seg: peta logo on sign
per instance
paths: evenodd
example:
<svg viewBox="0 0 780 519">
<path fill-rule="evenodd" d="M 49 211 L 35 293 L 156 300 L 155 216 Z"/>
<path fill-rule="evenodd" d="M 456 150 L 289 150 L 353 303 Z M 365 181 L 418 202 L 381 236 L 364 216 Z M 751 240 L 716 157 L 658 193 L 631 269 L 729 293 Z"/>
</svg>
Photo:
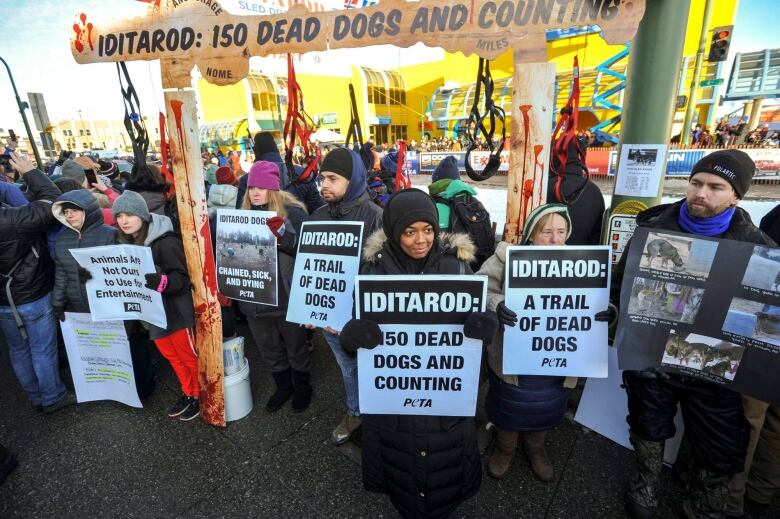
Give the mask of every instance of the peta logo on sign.
<svg viewBox="0 0 780 519">
<path fill-rule="evenodd" d="M 141 307 L 140 303 L 134 302 L 125 302 L 123 303 L 124 307 L 124 311 L 127 312 L 136 312 L 141 313 Z"/>
<path fill-rule="evenodd" d="M 422 407 L 430 408 L 432 407 L 432 403 L 431 399 L 421 398 L 423 399 L 416 399 L 406 398 L 404 400 L 403 407 L 411 407 L 424 408 Z"/>
</svg>

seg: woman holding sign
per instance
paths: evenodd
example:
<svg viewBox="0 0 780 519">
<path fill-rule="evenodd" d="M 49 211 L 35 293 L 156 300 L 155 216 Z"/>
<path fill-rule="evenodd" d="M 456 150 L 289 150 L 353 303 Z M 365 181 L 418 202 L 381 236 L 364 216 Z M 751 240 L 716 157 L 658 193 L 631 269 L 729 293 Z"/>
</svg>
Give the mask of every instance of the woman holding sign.
<svg viewBox="0 0 780 519">
<path fill-rule="evenodd" d="M 114 203 L 112 211 L 119 228 L 117 239 L 118 243 L 150 247 L 157 272 L 145 274 L 146 287 L 161 293 L 168 327 L 164 329 L 148 323 L 149 334 L 160 352 L 170 363 L 180 382 L 183 394 L 168 412 L 168 417 L 176 417 L 185 422 L 200 416 L 199 399 L 198 365 L 194 345 L 193 330 L 195 323 L 195 315 L 191 291 L 191 286 L 181 239 L 175 233 L 171 218 L 150 212 L 143 197 L 134 191 L 125 191 Z"/>
<path fill-rule="evenodd" d="M 395 415 L 362 415 L 362 463 L 364 487 L 368 490 L 387 494 L 402 517 L 428 518 L 447 517 L 463 502 L 478 491 L 481 481 L 481 463 L 477 445 L 474 420 L 470 417 Z M 367 275 L 438 274 L 471 274 L 468 264 L 474 260 L 475 246 L 466 234 L 440 235 L 436 204 L 425 192 L 415 189 L 396 192 L 388 201 L 383 214 L 382 227 L 368 239 L 364 252 L 364 264 L 360 272 Z M 383 334 L 375 321 L 353 319 L 346 324 L 340 335 L 342 348 L 349 354 L 355 354 L 359 347 L 372 348 L 383 342 Z M 466 336 L 484 341 L 491 339 L 498 326 L 493 314 L 473 312 L 467 320 L 463 329 Z"/>
<path fill-rule="evenodd" d="M 277 277 L 279 289 L 277 306 L 240 302 L 240 306 L 263 358 L 269 361 L 276 388 L 266 405 L 267 412 L 276 412 L 292 397 L 292 412 L 301 412 L 309 407 L 312 395 L 310 380 L 310 353 L 306 343 L 305 330 L 297 324 L 285 321 L 296 252 L 296 243 L 302 224 L 308 217 L 305 206 L 292 195 L 280 189 L 280 170 L 275 163 L 268 161 L 256 161 L 248 172 L 247 187 L 242 203 L 242 209 L 273 212 L 277 214 L 266 222 L 277 240 Z"/>
<path fill-rule="evenodd" d="M 503 358 L 503 333 L 499 333 L 488 347 L 489 389 L 486 401 L 487 415 L 496 428 L 496 441 L 488 465 L 488 474 L 495 478 L 502 478 L 506 475 L 516 451 L 518 440 L 521 434 L 523 447 L 535 475 L 542 481 L 550 481 L 555 474 L 545 449 L 545 438 L 547 431 L 559 425 L 563 420 L 570 391 L 576 384 L 576 378 L 553 376 L 521 376 L 502 373 Z M 536 208 L 529 215 L 523 230 L 523 245 L 564 246 L 571 233 L 571 221 L 567 207 L 562 204 L 548 204 Z M 505 268 L 507 242 L 500 242 L 494 255 L 485 262 L 478 273 L 488 275 L 488 308 L 495 309 L 502 332 L 505 326 L 515 326 L 518 315 L 504 304 Z M 611 313 L 607 311 L 596 314 L 596 320 L 609 320 Z"/>
</svg>

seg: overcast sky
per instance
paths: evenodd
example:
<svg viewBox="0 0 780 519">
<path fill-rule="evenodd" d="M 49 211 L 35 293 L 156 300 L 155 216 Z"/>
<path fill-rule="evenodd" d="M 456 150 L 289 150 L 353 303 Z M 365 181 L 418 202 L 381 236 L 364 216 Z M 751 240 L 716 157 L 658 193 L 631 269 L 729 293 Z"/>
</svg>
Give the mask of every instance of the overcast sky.
<svg viewBox="0 0 780 519">
<path fill-rule="evenodd" d="M 123 107 L 114 63 L 77 65 L 71 55 L 69 44 L 71 27 L 80 12 L 88 12 L 91 19 L 102 20 L 144 15 L 146 4 L 133 0 L 3 0 L 3 16 L 6 26 L 0 39 L 0 56 L 6 60 L 11 68 L 22 99 L 27 100 L 27 92 L 43 92 L 51 120 L 78 118 L 80 109 L 85 119 L 120 119 L 123 115 Z M 776 27 L 777 0 L 741 0 L 727 68 L 730 68 L 734 53 L 780 47 L 780 33 Z M 141 112 L 148 116 L 157 113 L 162 104 L 158 62 L 129 62 L 128 68 L 141 100 Z M 0 128 L 13 128 L 18 134 L 24 131 L 8 79 L 3 70 L 0 77 Z M 226 0 L 222 3 L 232 2 L 238 4 L 237 0 Z M 28 110 L 28 118 L 33 126 L 31 114 Z M 326 0 L 325 4 L 341 0 Z"/>
</svg>

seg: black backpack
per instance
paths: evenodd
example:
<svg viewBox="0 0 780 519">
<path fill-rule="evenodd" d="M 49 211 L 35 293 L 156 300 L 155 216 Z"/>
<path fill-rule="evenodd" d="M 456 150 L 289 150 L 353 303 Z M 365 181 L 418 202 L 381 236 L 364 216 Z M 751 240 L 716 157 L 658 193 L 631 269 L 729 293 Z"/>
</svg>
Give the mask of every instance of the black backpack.
<svg viewBox="0 0 780 519">
<path fill-rule="evenodd" d="M 469 265 L 476 271 L 495 251 L 495 236 L 489 214 L 481 202 L 469 194 L 463 194 L 448 200 L 441 197 L 434 197 L 435 202 L 445 204 L 450 207 L 449 227 L 447 232 L 454 233 L 464 233 L 469 235 L 476 248 L 476 260 Z"/>
</svg>

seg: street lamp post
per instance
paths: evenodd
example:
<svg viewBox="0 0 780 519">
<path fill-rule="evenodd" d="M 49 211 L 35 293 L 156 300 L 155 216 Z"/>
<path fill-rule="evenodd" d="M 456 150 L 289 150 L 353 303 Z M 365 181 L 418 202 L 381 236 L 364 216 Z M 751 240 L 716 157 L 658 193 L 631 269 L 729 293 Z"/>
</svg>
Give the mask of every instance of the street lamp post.
<svg viewBox="0 0 780 519">
<path fill-rule="evenodd" d="M 25 108 L 28 107 L 27 103 L 22 101 L 17 90 L 13 76 L 7 63 L 1 56 L 0 59 L 4 65 L 8 73 L 16 99 L 17 105 L 23 121 L 28 138 L 38 165 L 39 169 L 43 170 L 44 166 L 40 156 L 25 113 Z"/>
</svg>

